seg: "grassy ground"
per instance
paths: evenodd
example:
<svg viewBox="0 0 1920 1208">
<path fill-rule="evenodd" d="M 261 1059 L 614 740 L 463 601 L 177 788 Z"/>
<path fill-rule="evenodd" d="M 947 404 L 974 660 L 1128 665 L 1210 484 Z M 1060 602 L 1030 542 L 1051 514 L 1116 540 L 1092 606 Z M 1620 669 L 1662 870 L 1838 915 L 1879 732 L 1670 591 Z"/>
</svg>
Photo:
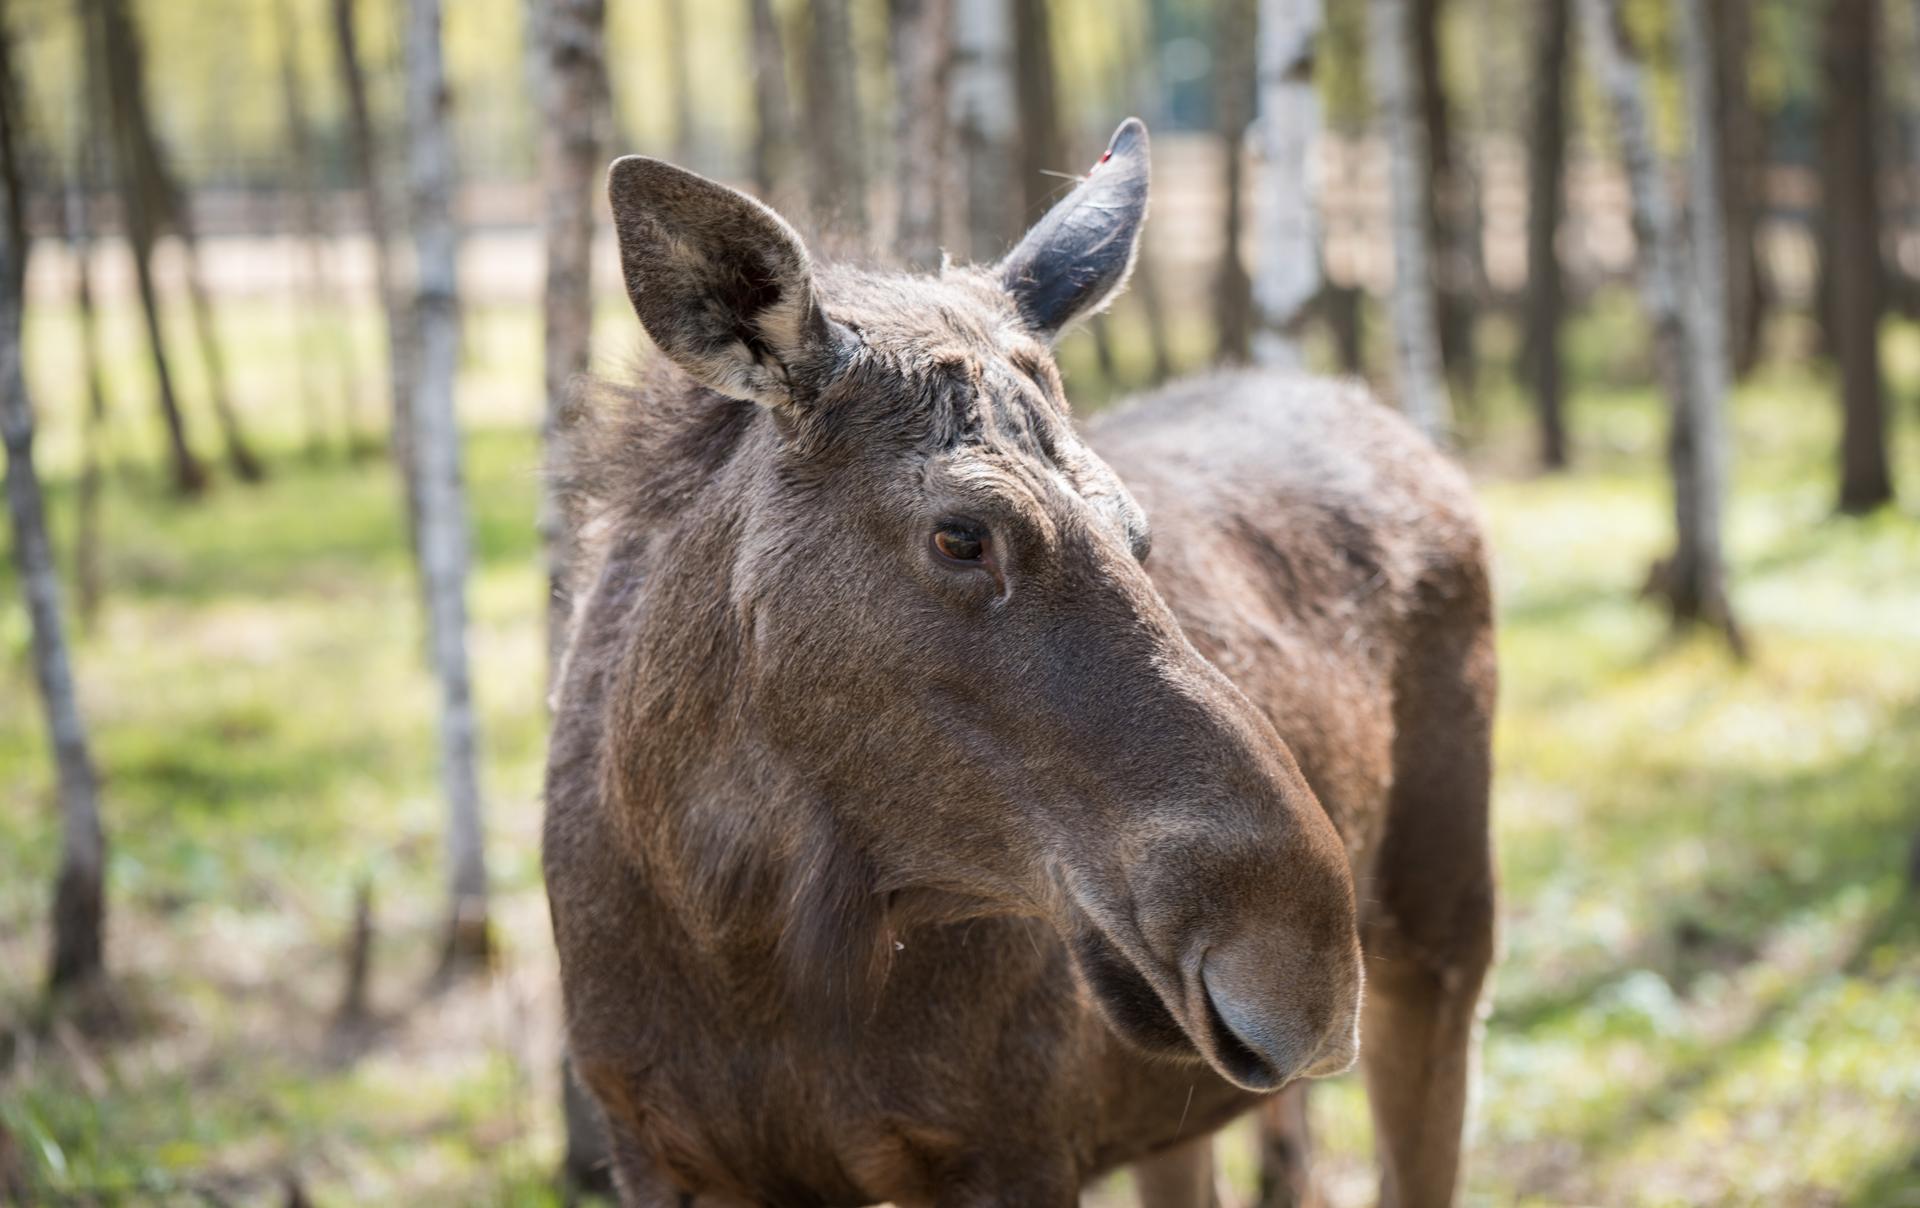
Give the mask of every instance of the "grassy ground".
<svg viewBox="0 0 1920 1208">
<path fill-rule="evenodd" d="M 142 460 L 150 442 L 124 441 L 107 502 L 108 605 L 77 653 L 112 834 L 110 947 L 125 1023 L 105 1039 L 45 1016 L 37 1002 L 47 888 L 55 855 L 50 780 L 17 607 L 0 609 L 0 1119 L 29 1185 L 57 1203 L 277 1202 L 293 1177 L 319 1202 L 545 1203 L 558 1145 L 555 988 L 536 853 L 543 723 L 531 321 L 518 311 L 475 316 L 465 394 L 477 539 L 473 640 L 486 746 L 490 849 L 504 952 L 497 977 L 444 990 L 431 985 L 442 900 L 430 687 L 387 463 L 301 458 L 299 404 L 279 382 L 293 347 L 283 316 L 238 310 L 227 317 L 243 398 L 275 455 L 275 480 L 256 490 L 225 483 L 200 504 L 175 503 Z M 1737 401 L 1738 481 L 1730 532 L 1740 604 L 1756 653 L 1741 667 L 1706 640 L 1670 641 L 1657 611 L 1634 596 L 1667 531 L 1658 417 L 1623 309 L 1604 306 L 1574 340 L 1579 471 L 1556 479 L 1524 477 L 1512 393 L 1490 381 L 1478 461 L 1500 566 L 1504 687 L 1497 794 L 1505 957 L 1490 1005 L 1470 1191 L 1482 1203 L 1920 1205 L 1920 910 L 1905 885 L 1908 843 L 1920 826 L 1920 524 L 1913 504 L 1864 521 L 1830 516 L 1831 388 L 1802 372 L 1772 368 Z M 47 459 L 62 542 L 72 531 L 71 322 L 56 311 L 36 319 L 33 370 L 49 419 Z M 1313 1103 L 1328 1191 L 1339 1204 L 1369 1201 L 1368 1130 L 1356 1080 L 1316 1087 Z M 330 1033 L 354 884 L 374 886 L 376 1033 L 351 1044 Z M 1898 468 L 1911 495 L 1920 485 L 1911 396 L 1920 383 L 1920 335 L 1897 331 L 1888 356 L 1906 431 Z M 141 388 L 128 325 L 113 317 L 123 395 Z M 1229 1174 L 1245 1186 L 1243 1135 L 1229 1142 Z"/>
</svg>

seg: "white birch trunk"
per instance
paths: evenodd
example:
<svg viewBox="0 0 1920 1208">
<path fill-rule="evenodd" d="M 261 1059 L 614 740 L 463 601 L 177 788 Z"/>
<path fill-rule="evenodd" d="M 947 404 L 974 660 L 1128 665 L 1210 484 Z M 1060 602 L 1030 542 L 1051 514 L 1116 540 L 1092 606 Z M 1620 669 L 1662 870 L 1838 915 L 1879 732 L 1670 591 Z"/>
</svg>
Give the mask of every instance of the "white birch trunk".
<svg viewBox="0 0 1920 1208">
<path fill-rule="evenodd" d="M 1314 81 L 1315 55 L 1325 21 L 1322 0 L 1260 0 L 1257 37 L 1257 135 L 1261 152 L 1256 181 L 1257 263 L 1252 285 L 1255 313 L 1252 353 L 1257 364 L 1297 368 L 1301 365 L 1300 339 L 1305 320 L 1321 287 L 1318 148 L 1322 129 L 1321 108 Z"/>
<path fill-rule="evenodd" d="M 7 495 L 14 561 L 30 622 L 32 658 L 58 778 L 62 841 L 52 915 L 50 982 L 55 988 L 82 983 L 103 971 L 104 845 L 97 798 L 97 781 L 78 704 L 60 604 L 60 584 L 47 530 L 43 497 L 32 456 L 34 422 L 24 377 L 22 337 L 22 289 L 27 251 L 22 223 L 12 209 L 20 179 L 19 132 L 8 114 L 2 113 L 5 188 L 0 188 L 0 440 L 5 447 Z M 5 87 L 12 88 L 11 71 L 0 67 Z"/>
<path fill-rule="evenodd" d="M 1443 367 L 1424 195 L 1427 151 L 1425 129 L 1415 105 L 1407 0 L 1368 0 L 1370 79 L 1388 146 L 1390 210 L 1395 266 L 1391 297 L 1391 312 L 1399 404 L 1412 422 L 1437 443 L 1445 443 L 1451 435 L 1452 413 Z"/>
<path fill-rule="evenodd" d="M 1594 70 L 1612 110 L 1631 190 L 1638 253 L 1637 268 L 1663 384 L 1672 402 L 1671 466 L 1674 480 L 1677 550 L 1661 577 L 1677 620 L 1703 619 L 1722 627 L 1738 650 L 1741 642 L 1725 597 L 1720 532 L 1721 463 L 1724 445 L 1720 416 L 1725 387 L 1724 286 L 1712 138 L 1712 96 L 1701 0 L 1683 0 L 1680 14 L 1689 117 L 1695 142 L 1689 172 L 1695 207 L 1696 239 L 1690 253 L 1656 153 L 1644 70 L 1628 42 L 1617 0 L 1579 0 L 1584 34 Z"/>
<path fill-rule="evenodd" d="M 543 429 L 547 455 L 549 491 L 543 493 L 540 526 L 549 574 L 548 635 L 550 681 L 562 650 L 569 612 L 566 578 L 571 546 L 571 525 L 562 502 L 550 490 L 556 481 L 558 444 L 567 425 L 568 400 L 574 381 L 588 370 L 592 322 L 592 248 L 595 191 L 605 164 L 610 101 L 605 55 L 605 0 L 552 0 L 542 18 L 541 90 L 545 119 L 540 154 L 546 198 L 546 278 L 543 302 L 546 406 Z"/>
<path fill-rule="evenodd" d="M 447 840 L 451 895 L 450 959 L 463 960 L 484 955 L 487 941 L 487 891 L 478 772 L 477 727 L 467 650 L 465 589 L 468 566 L 468 541 L 454 395 L 459 343 L 456 276 L 457 236 L 452 208 L 455 176 L 442 45 L 440 0 L 411 0 L 406 47 L 406 101 L 416 269 L 413 428 L 420 486 L 419 549 L 434 666 L 441 692 L 441 765 L 449 810 Z"/>
</svg>

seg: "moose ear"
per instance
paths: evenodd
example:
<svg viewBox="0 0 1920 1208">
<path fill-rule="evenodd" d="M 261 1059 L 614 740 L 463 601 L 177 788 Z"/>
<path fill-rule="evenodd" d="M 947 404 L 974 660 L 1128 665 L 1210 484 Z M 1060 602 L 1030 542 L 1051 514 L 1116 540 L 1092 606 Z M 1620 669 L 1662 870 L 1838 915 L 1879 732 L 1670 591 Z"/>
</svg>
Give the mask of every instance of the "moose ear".
<svg viewBox="0 0 1920 1208">
<path fill-rule="evenodd" d="M 609 173 L 609 193 L 626 288 L 639 319 L 658 348 L 697 381 L 726 396 L 775 407 L 814 395 L 837 374 L 851 336 L 826 316 L 816 296 L 810 257 L 795 231 L 770 208 L 734 189 L 653 158 L 631 155 L 616 160 Z"/>
<path fill-rule="evenodd" d="M 1147 209 L 1150 172 L 1147 128 L 1138 118 L 1130 118 L 1118 128 L 1104 154 L 1085 179 L 1041 219 L 1000 265 L 1000 279 L 1034 333 L 1051 340 L 1078 319 L 1101 310 L 1123 287 L 1130 272 Z"/>
</svg>

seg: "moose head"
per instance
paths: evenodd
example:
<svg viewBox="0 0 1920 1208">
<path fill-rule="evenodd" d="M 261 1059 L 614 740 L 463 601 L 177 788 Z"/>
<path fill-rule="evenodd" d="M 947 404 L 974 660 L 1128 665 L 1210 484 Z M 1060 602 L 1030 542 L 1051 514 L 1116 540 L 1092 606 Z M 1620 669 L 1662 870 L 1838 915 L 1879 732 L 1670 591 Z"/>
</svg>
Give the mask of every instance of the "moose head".
<svg viewBox="0 0 1920 1208">
<path fill-rule="evenodd" d="M 1046 919 L 1062 936 L 1085 989 L 1113 1030 L 1139 1047 L 1205 1061 L 1230 1081 L 1258 1091 L 1347 1067 L 1354 1055 L 1361 976 L 1352 878 L 1342 844 L 1273 724 L 1189 642 L 1148 573 L 1151 523 L 1119 478 L 1076 436 L 1052 343 L 1123 289 L 1146 214 L 1150 162 L 1145 127 L 1130 119 L 1092 170 L 1000 263 L 909 275 L 816 267 L 796 232 L 768 207 L 728 187 L 651 158 L 619 159 L 609 184 L 627 291 L 646 332 L 680 372 L 688 406 L 729 410 L 731 443 L 706 457 L 709 476 L 655 546 L 652 589 L 695 615 L 640 609 L 631 663 L 673 682 L 632 687 L 651 703 L 626 729 L 671 754 L 624 763 L 628 797 L 676 816 L 646 831 L 658 842 L 753 851 L 781 877 L 778 926 L 804 971 L 869 942 L 928 920 L 1010 914 Z M 662 736 L 692 714 L 671 696 L 694 664 L 726 700 L 691 732 Z M 742 878 L 687 873 L 685 883 L 742 885 Z M 722 800 L 686 804 L 723 780 Z"/>
</svg>

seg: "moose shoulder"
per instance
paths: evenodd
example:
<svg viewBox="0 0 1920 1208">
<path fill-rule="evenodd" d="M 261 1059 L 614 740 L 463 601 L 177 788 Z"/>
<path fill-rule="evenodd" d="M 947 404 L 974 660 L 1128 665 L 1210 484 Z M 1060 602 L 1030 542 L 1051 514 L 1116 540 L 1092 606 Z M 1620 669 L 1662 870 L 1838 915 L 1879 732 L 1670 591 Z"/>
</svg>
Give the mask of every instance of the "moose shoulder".
<svg viewBox="0 0 1920 1208">
<path fill-rule="evenodd" d="M 1147 134 L 1129 121 L 1094 171 L 999 265 L 912 276 L 817 267 L 780 217 L 742 194 L 654 160 L 622 159 L 610 179 L 626 285 L 660 356 L 632 388 L 603 387 L 573 442 L 571 489 L 586 532 L 550 759 L 545 861 L 574 1062 L 605 1114 L 623 1200 L 640 1205 L 1070 1205 L 1095 1173 L 1144 1160 L 1143 1193 L 1157 1206 L 1203 1202 L 1206 1135 L 1271 1092 L 1351 1065 L 1361 1038 L 1389 1201 L 1439 1205 L 1454 1193 L 1475 1004 L 1492 948 L 1487 799 L 1494 671 L 1486 568 L 1465 481 L 1448 462 L 1356 387 L 1253 373 L 1200 378 L 1133 405 L 1083 438 L 1070 420 L 1050 341 L 1123 287 L 1147 205 Z"/>
</svg>

